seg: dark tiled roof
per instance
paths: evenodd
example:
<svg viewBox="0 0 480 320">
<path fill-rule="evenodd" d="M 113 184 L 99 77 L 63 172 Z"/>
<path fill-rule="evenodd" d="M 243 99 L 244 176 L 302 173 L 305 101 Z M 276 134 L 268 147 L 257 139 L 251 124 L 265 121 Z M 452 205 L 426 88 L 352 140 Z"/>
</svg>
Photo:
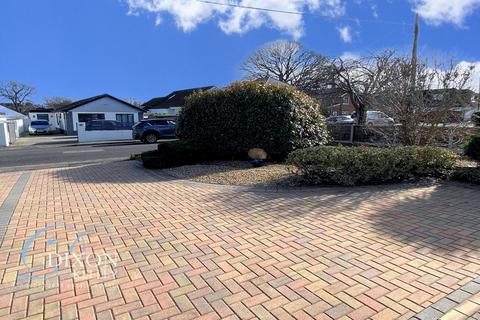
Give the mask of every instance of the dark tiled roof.
<svg viewBox="0 0 480 320">
<path fill-rule="evenodd" d="M 203 87 L 187 89 L 174 91 L 168 95 L 164 97 L 154 98 L 143 104 L 146 109 L 166 108 L 175 107 L 183 107 L 185 103 L 185 99 L 192 94 L 197 91 L 203 91 L 212 89 L 215 86 L 207 86 Z"/>
<path fill-rule="evenodd" d="M 138 110 L 143 111 L 143 109 L 139 107 L 133 105 L 127 102 L 112 96 L 108 94 L 104 94 L 100 95 L 84 99 L 76 101 L 68 105 L 57 110 L 58 111 L 65 112 L 81 106 L 95 101 L 107 97 L 129 106 Z"/>
<path fill-rule="evenodd" d="M 54 111 L 53 109 L 45 108 L 37 108 L 33 109 L 27 111 L 29 112 L 38 113 L 49 113 Z"/>
</svg>

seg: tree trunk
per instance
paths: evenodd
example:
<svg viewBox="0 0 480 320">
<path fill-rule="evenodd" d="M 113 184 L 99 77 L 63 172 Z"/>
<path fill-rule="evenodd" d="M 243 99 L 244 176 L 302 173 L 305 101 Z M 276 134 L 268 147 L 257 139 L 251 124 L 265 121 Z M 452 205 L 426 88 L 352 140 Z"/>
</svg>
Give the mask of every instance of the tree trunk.
<svg viewBox="0 0 480 320">
<path fill-rule="evenodd" d="M 366 114 L 366 110 L 365 106 L 361 105 L 360 105 L 357 111 L 358 123 L 359 125 L 363 125 L 365 124 L 367 119 Z"/>
</svg>

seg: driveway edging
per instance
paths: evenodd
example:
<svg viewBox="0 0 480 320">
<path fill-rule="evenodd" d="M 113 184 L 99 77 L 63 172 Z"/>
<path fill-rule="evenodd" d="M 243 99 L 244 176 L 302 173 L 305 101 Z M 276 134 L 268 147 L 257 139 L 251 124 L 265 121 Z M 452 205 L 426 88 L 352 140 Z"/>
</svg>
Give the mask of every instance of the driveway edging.
<svg viewBox="0 0 480 320">
<path fill-rule="evenodd" d="M 26 185 L 30 177 L 31 173 L 29 172 L 25 172 L 20 175 L 17 181 L 11 189 L 8 195 L 1 205 L 0 208 L 0 247 L 3 242 L 3 239 L 14 211 Z"/>
</svg>

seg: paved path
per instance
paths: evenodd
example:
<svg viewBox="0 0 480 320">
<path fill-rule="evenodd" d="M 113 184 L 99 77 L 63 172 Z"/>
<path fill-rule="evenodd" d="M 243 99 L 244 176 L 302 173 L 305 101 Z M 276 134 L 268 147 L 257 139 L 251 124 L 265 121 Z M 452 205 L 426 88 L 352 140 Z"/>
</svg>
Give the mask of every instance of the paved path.
<svg viewBox="0 0 480 320">
<path fill-rule="evenodd" d="M 479 287 L 476 281 L 480 271 L 480 189 L 455 185 L 412 187 L 393 186 L 349 189 L 326 189 L 268 192 L 245 188 L 228 188 L 178 181 L 138 168 L 132 161 L 72 168 L 33 171 L 25 182 L 0 249 L 0 319 L 67 319 L 164 319 L 220 319 L 395 319 L 453 317 L 459 319 L 480 310 Z M 22 176 L 17 173 L 0 174 L 0 200 L 15 196 L 10 192 Z"/>
</svg>

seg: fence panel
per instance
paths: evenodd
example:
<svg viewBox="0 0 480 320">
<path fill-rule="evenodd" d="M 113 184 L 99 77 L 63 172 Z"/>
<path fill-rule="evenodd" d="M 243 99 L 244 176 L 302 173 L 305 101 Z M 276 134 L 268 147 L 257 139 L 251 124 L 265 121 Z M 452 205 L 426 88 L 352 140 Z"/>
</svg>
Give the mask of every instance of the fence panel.
<svg viewBox="0 0 480 320">
<path fill-rule="evenodd" d="M 14 121 L 10 121 L 8 122 L 7 123 L 7 127 L 9 135 L 10 144 L 14 144 L 16 140 L 16 124 Z"/>
<path fill-rule="evenodd" d="M 85 123 L 78 123 L 78 129 L 77 133 L 79 142 L 90 142 L 103 141 L 126 140 L 132 140 L 132 129 L 124 128 L 117 128 L 113 130 L 112 129 L 102 130 L 94 130 L 93 131 L 91 127 L 90 130 L 86 130 L 86 126 Z"/>
<path fill-rule="evenodd" d="M 350 124 L 329 124 L 328 127 L 331 136 L 335 142 L 342 143 L 352 143 L 353 136 L 354 126 Z"/>
<path fill-rule="evenodd" d="M 370 126 L 366 125 L 362 126 L 345 124 L 329 124 L 328 128 L 333 141 L 342 144 L 369 145 L 382 147 L 385 146 L 394 146 L 400 144 L 399 138 L 400 130 L 400 125 L 388 126 Z M 441 147 L 446 147 L 452 149 L 457 149 L 474 134 L 480 133 L 480 127 L 456 125 L 444 125 L 436 128 L 434 137 L 428 144 Z M 431 129 L 427 127 L 422 130 Z"/>
</svg>

